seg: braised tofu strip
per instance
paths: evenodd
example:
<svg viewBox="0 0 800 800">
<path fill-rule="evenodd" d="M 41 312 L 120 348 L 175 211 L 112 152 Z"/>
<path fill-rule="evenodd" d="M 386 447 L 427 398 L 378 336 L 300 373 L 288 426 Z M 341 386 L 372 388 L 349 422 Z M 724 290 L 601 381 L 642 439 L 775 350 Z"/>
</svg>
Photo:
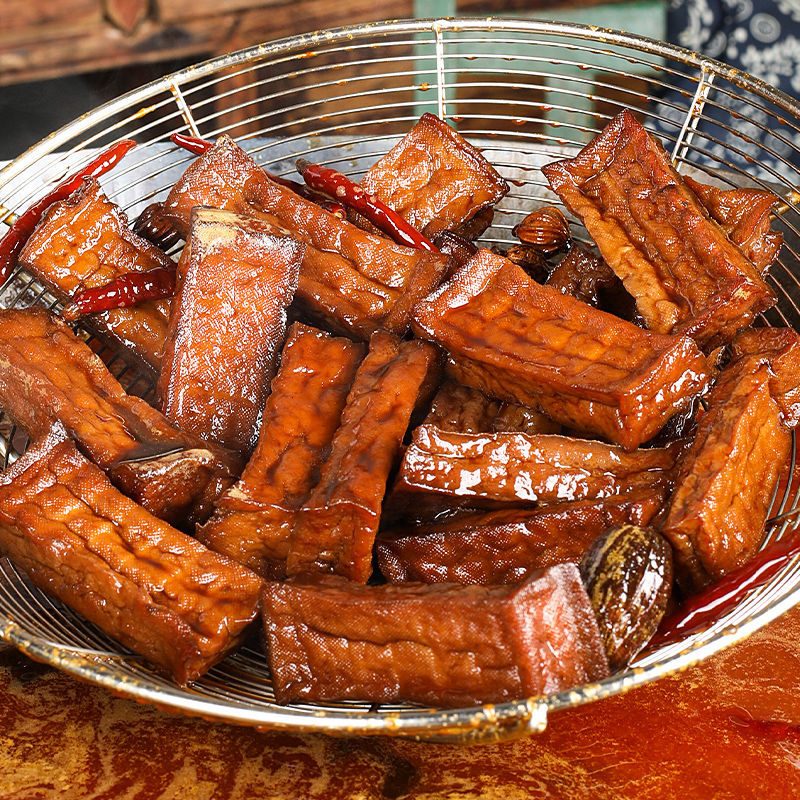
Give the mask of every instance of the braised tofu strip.
<svg viewBox="0 0 800 800">
<path fill-rule="evenodd" d="M 280 578 L 285 575 L 290 536 L 300 508 L 319 479 L 321 466 L 328 455 L 358 366 L 366 351 L 366 346 L 296 323 L 291 328 L 265 409 L 258 444 L 239 481 L 216 501 L 214 517 L 197 531 L 198 538 L 213 550 L 227 555 L 267 578 Z"/>
<path fill-rule="evenodd" d="M 701 418 L 695 440 L 681 462 L 670 507 L 662 530 L 674 548 L 676 578 L 686 589 L 697 590 L 748 561 L 761 544 L 772 494 L 790 455 L 791 437 L 781 421 L 781 412 L 770 391 L 771 376 L 768 366 L 755 357 L 744 357 L 726 369 L 709 397 L 707 413 Z"/>
<path fill-rule="evenodd" d="M 291 238 L 273 235 L 273 226 L 226 211 L 198 208 L 193 211 L 188 256 L 181 261 L 178 285 L 170 319 L 163 366 L 158 385 L 160 406 L 166 417 L 180 429 L 246 455 L 255 448 L 270 380 L 276 369 L 278 355 L 286 333 L 286 312 L 296 289 L 304 245 Z"/>
<path fill-rule="evenodd" d="M 666 493 L 664 489 L 655 489 L 607 499 L 559 503 L 539 509 L 513 509 L 474 514 L 439 523 L 403 526 L 381 533 L 376 544 L 376 552 L 381 573 L 392 583 L 415 581 L 426 583 L 497 584 L 518 583 L 528 578 L 536 570 L 568 562 L 578 564 L 596 537 L 612 526 L 624 523 L 647 525 L 663 506 Z"/>
<path fill-rule="evenodd" d="M 127 272 L 142 272 L 157 268 L 175 268 L 172 260 L 157 247 L 132 232 L 124 212 L 105 197 L 96 180 L 91 180 L 65 200 L 54 204 L 47 211 L 19 256 L 20 263 L 46 285 L 63 303 L 86 289 L 99 287 Z M 122 346 L 155 372 L 159 371 L 170 308 L 170 300 L 159 300 L 101 313 L 87 318 L 86 323 L 99 334 Z"/>
<path fill-rule="evenodd" d="M 42 309 L 0 310 L 0 407 L 33 438 L 45 435 L 54 423 L 60 422 L 84 452 L 107 472 L 117 486 L 155 515 L 181 526 L 208 517 L 214 499 L 235 480 L 239 460 L 229 453 L 178 430 L 144 400 L 127 395 L 102 362 L 68 327 Z"/>
<path fill-rule="evenodd" d="M 429 519 L 447 510 L 460 506 L 484 508 L 606 498 L 641 490 L 664 491 L 671 485 L 675 456 L 674 449 L 646 449 L 630 452 L 602 442 L 556 435 L 515 433 L 465 434 L 441 430 L 425 424 L 414 431 L 412 442 L 406 451 L 388 503 L 388 512 L 393 519 L 408 513 L 419 519 Z"/>
<path fill-rule="evenodd" d="M 366 232 L 272 181 L 252 159 L 227 136 L 222 136 L 210 150 L 192 164 L 173 188 L 165 203 L 165 214 L 179 230 L 188 234 L 191 210 L 196 206 L 209 206 L 259 218 L 276 226 L 276 232 L 291 236 L 306 244 L 296 297 L 312 316 L 343 332 L 366 338 L 374 331 L 383 328 L 401 335 L 407 331 L 412 307 L 442 281 L 450 262 L 446 256 L 401 246 L 383 237 Z"/>
<path fill-rule="evenodd" d="M 268 583 L 263 592 L 264 618 L 274 690 L 278 701 L 329 701 L 370 698 L 375 702 L 407 701 L 453 707 L 508 700 L 553 692 L 607 676 L 608 668 L 595 618 L 576 566 L 568 563 L 545 570 L 518 586 L 398 585 L 364 586 L 326 575 L 315 582 Z"/>
<path fill-rule="evenodd" d="M 783 242 L 783 234 L 771 229 L 772 214 L 780 199 L 771 192 L 759 189 L 749 188 L 724 189 L 704 184 L 687 176 L 684 180 L 692 191 L 696 194 L 712 218 L 718 222 L 734 244 L 739 246 L 744 254 L 762 274 L 766 273 L 777 257 Z"/>
<path fill-rule="evenodd" d="M 784 425 L 793 430 L 800 422 L 800 335 L 792 328 L 757 328 L 741 332 L 732 343 L 732 350 L 735 357 L 756 356 L 768 365 L 771 373 L 769 383 L 770 393 L 780 408 Z"/>
<path fill-rule="evenodd" d="M 775 304 L 777 298 L 751 262 L 706 211 L 699 199 L 674 169 L 661 145 L 627 110 L 620 113 L 575 157 L 544 166 L 542 171 L 567 207 L 582 220 L 606 261 L 623 282 L 650 328 L 659 333 L 682 333 L 694 336 L 703 347 L 728 342 L 738 330 L 750 324 L 757 313 Z"/>
<path fill-rule="evenodd" d="M 215 553 L 161 521 L 121 494 L 100 470 L 79 453 L 62 428 L 57 428 L 30 448 L 16 463 L 0 475 L 0 552 L 13 560 L 39 587 L 60 600 L 136 652 L 168 671 L 180 685 L 197 679 L 236 645 L 259 611 L 261 580 L 243 567 Z"/>
<path fill-rule="evenodd" d="M 483 249 L 451 279 L 415 308 L 414 331 L 444 347 L 449 353 L 448 369 L 457 380 L 493 396 L 541 409 L 548 417 L 571 428 L 598 434 L 631 450 L 657 433 L 672 415 L 686 406 L 708 386 L 709 376 L 705 359 L 691 338 L 659 335 L 642 329 L 530 279 L 523 270 L 502 257 Z"/>
<path fill-rule="evenodd" d="M 365 190 L 387 204 L 424 235 L 431 237 L 445 230 L 467 230 L 470 239 L 479 236 L 491 222 L 491 212 L 482 217 L 483 228 L 465 229 L 465 225 L 482 211 L 486 212 L 508 192 L 509 186 L 478 151 L 450 126 L 434 115 L 426 113 L 398 143 L 364 175 L 361 184 Z"/>
<path fill-rule="evenodd" d="M 321 469 L 321 479 L 302 508 L 291 538 L 287 562 L 287 574 L 294 575 L 305 571 L 334 573 L 365 583 L 372 573 L 372 548 L 379 524 L 383 499 L 389 474 L 399 458 L 403 440 L 412 414 L 429 381 L 431 372 L 438 369 L 439 357 L 435 347 L 419 340 L 402 342 L 390 334 L 379 332 L 371 337 L 369 352 L 359 367 L 342 416 L 341 424 L 333 439 L 330 455 Z"/>
</svg>

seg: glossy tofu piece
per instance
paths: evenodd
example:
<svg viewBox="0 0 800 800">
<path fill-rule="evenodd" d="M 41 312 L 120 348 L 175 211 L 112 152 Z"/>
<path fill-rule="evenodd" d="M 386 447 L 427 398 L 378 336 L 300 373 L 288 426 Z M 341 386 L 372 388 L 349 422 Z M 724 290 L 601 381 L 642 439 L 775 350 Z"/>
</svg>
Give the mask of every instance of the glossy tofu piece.
<svg viewBox="0 0 800 800">
<path fill-rule="evenodd" d="M 607 499 L 557 503 L 537 509 L 512 509 L 480 513 L 436 523 L 404 526 L 381 533 L 376 543 L 376 553 L 381 574 L 392 583 L 414 581 L 426 583 L 497 584 L 518 583 L 528 578 L 534 571 L 563 563 L 579 563 L 595 538 L 613 526 L 626 523 L 644 526 L 663 508 L 666 491 L 655 489 Z"/>
<path fill-rule="evenodd" d="M 249 455 L 256 445 L 265 401 L 286 333 L 286 312 L 296 289 L 304 245 L 289 237 L 273 235 L 273 226 L 226 211 L 198 208 L 193 211 L 188 256 L 181 261 L 178 283 L 169 324 L 163 365 L 158 384 L 159 405 L 165 416 L 180 429 L 237 452 Z"/>
<path fill-rule="evenodd" d="M 545 176 L 567 207 L 582 220 L 607 263 L 622 280 L 650 329 L 660 333 L 690 334 L 705 348 L 729 342 L 738 330 L 750 324 L 757 313 L 775 304 L 777 298 L 751 261 L 710 216 L 699 199 L 672 166 L 660 143 L 643 128 L 630 111 L 623 111 L 575 157 L 543 166 Z"/>
<path fill-rule="evenodd" d="M 373 542 L 378 529 L 389 474 L 399 459 L 405 434 L 414 409 L 424 394 L 432 372 L 439 371 L 439 355 L 435 347 L 419 340 L 401 341 L 390 334 L 378 332 L 371 339 L 368 354 L 358 369 L 327 459 L 321 469 L 320 480 L 303 506 L 291 537 L 287 561 L 287 571 L 290 576 L 305 572 L 333 572 L 364 584 L 371 576 Z"/>
<path fill-rule="evenodd" d="M 156 246 L 133 233 L 124 212 L 104 195 L 97 181 L 91 180 L 65 200 L 52 205 L 46 212 L 20 254 L 19 263 L 40 280 L 64 303 L 85 289 L 100 287 L 127 272 L 175 267 L 172 260 Z M 123 347 L 151 370 L 159 372 L 171 301 L 159 300 L 88 316 L 84 322 L 100 335 Z"/>
<path fill-rule="evenodd" d="M 446 230 L 462 230 L 471 238 L 481 234 L 491 221 L 491 216 L 481 230 L 471 230 L 464 225 L 481 212 L 485 212 L 509 192 L 508 184 L 479 152 L 454 129 L 433 114 L 425 113 L 409 132 L 381 159 L 366 173 L 361 182 L 362 187 L 396 211 L 415 228 L 430 238 Z"/>
<path fill-rule="evenodd" d="M 237 456 L 178 430 L 144 400 L 127 395 L 103 363 L 67 326 L 42 309 L 0 310 L 0 408 L 33 438 L 44 436 L 56 422 L 61 423 L 83 452 L 107 472 L 113 483 L 150 512 L 180 527 L 208 517 L 214 499 L 234 481 L 240 466 Z"/>
<path fill-rule="evenodd" d="M 657 491 L 670 487 L 676 454 L 674 449 L 642 449 L 631 452 L 607 443 L 557 435 L 513 433 L 476 434 L 449 432 L 426 425 L 417 428 L 405 453 L 387 505 L 387 513 L 391 519 L 408 515 L 412 518 L 429 519 L 454 507 L 496 508 L 613 497 L 641 490 Z"/>
<path fill-rule="evenodd" d="M 732 343 L 731 348 L 735 357 L 754 356 L 760 359 L 769 366 L 770 374 L 769 386 L 771 395 L 780 408 L 783 422 L 787 428 L 794 429 L 800 421 L 800 336 L 793 328 L 755 328 L 740 332 Z"/>
<path fill-rule="evenodd" d="M 243 567 L 211 551 L 154 516 L 120 493 L 99 468 L 82 456 L 60 426 L 41 439 L 0 476 L 0 550 L 39 587 L 100 627 L 108 634 L 169 673 L 181 685 L 197 679 L 239 642 L 259 611 L 261 580 Z"/>
<path fill-rule="evenodd" d="M 708 411 L 700 420 L 696 437 L 680 464 L 670 507 L 662 531 L 673 546 L 676 577 L 685 591 L 695 591 L 716 580 L 748 561 L 758 549 L 763 539 L 766 519 L 773 493 L 790 456 L 791 436 L 782 423 L 780 409 L 770 393 L 771 376 L 768 366 L 755 357 L 747 357 L 734 362 L 723 374 L 708 398 Z"/>
<path fill-rule="evenodd" d="M 386 238 L 364 231 L 272 181 L 247 153 L 226 136 L 222 136 L 215 145 L 193 163 L 174 186 L 165 202 L 164 214 L 182 233 L 188 233 L 191 210 L 196 206 L 215 207 L 258 218 L 274 225 L 276 234 L 289 235 L 306 244 L 295 300 L 307 315 L 336 331 L 366 339 L 376 330 L 385 329 L 402 336 L 407 331 L 412 307 L 441 282 L 451 264 L 447 256 L 404 247 Z"/>
<path fill-rule="evenodd" d="M 271 391 L 266 403 L 258 444 L 239 481 L 217 500 L 213 517 L 197 530 L 197 538 L 212 549 L 228 556 L 266 578 L 280 579 L 285 575 L 290 536 L 300 508 L 319 480 L 321 467 L 328 455 L 358 366 L 367 349 L 363 344 L 336 337 L 296 322 L 291 328 L 281 356 L 280 368 L 271 385 Z"/>
<path fill-rule="evenodd" d="M 754 188 L 722 189 L 718 187 L 704 184 L 687 176 L 684 180 L 692 191 L 696 194 L 712 218 L 719 223 L 733 243 L 740 247 L 744 254 L 762 274 L 766 273 L 777 257 L 783 242 L 783 234 L 771 228 L 772 217 L 775 206 L 779 203 L 779 198 L 771 192 Z"/>
<path fill-rule="evenodd" d="M 388 703 L 402 701 L 453 707 L 507 701 L 558 691 L 608 676 L 608 666 L 594 615 L 576 566 L 565 564 L 546 569 L 519 586 L 399 585 L 363 586 L 327 575 L 316 582 L 268 583 L 263 592 L 264 620 L 274 689 L 278 702 L 357 700 Z"/>
<path fill-rule="evenodd" d="M 632 450 L 656 434 L 673 414 L 688 406 L 693 396 L 706 389 L 710 377 L 705 358 L 691 338 L 663 335 L 644 330 L 530 279 L 522 269 L 488 250 L 481 250 L 455 276 L 415 308 L 414 332 L 442 346 L 449 354 L 448 371 L 454 378 L 491 396 L 538 408 L 553 420 L 573 429 L 596 434 Z"/>
</svg>

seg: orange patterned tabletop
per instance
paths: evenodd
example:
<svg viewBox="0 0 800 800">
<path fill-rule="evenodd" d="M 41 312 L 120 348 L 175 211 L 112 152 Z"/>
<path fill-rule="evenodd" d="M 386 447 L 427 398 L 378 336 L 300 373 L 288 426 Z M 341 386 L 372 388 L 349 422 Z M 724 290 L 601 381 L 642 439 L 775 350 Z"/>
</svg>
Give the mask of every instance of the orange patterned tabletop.
<svg viewBox="0 0 800 800">
<path fill-rule="evenodd" d="M 490 798 L 541 798 L 631 800 L 690 798 L 697 800 L 789 799 L 800 796 L 800 608 L 741 644 L 686 673 L 586 707 L 553 715 L 546 733 L 514 742 L 482 747 L 460 747 L 384 739 L 346 739 L 266 733 L 175 716 L 122 699 L 30 661 L 13 651 L 0 652 L 0 799 L 31 800 L 35 798 L 222 800 L 245 798 L 307 798 L 311 800 L 410 798 L 416 800 Z"/>
</svg>

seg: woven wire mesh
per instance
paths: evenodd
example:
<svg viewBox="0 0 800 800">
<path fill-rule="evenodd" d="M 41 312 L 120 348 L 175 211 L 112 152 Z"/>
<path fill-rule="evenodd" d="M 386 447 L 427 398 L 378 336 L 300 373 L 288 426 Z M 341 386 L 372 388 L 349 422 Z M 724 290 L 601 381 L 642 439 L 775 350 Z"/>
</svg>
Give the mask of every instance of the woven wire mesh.
<svg viewBox="0 0 800 800">
<path fill-rule="evenodd" d="M 97 150 L 121 138 L 135 138 L 141 145 L 101 181 L 105 192 L 133 218 L 154 199 L 162 199 L 193 157 L 168 143 L 175 130 L 212 139 L 225 132 L 233 137 L 262 165 L 280 175 L 290 175 L 299 156 L 330 165 L 357 179 L 427 111 L 440 115 L 477 145 L 512 186 L 480 242 L 486 246 L 509 244 L 513 226 L 538 204 L 559 202 L 540 173 L 540 165 L 575 152 L 625 106 L 636 109 L 646 126 L 661 138 L 679 170 L 723 187 L 756 186 L 771 189 L 784 199 L 776 225 L 787 239 L 769 279 L 779 296 L 779 305 L 762 316 L 758 324 L 800 326 L 800 232 L 795 188 L 800 182 L 800 108 L 795 101 L 757 80 L 678 48 L 617 32 L 561 24 L 494 20 L 436 20 L 378 24 L 310 34 L 252 48 L 175 73 L 103 106 L 48 137 L 0 172 L 0 221 L 25 208 Z M 341 733 L 388 733 L 446 740 L 491 740 L 543 728 L 547 712 L 620 692 L 701 659 L 757 629 L 800 600 L 800 565 L 795 558 L 775 577 L 706 630 L 647 654 L 625 673 L 560 694 L 497 706 L 449 711 L 356 703 L 276 706 L 264 655 L 257 641 L 246 645 L 189 687 L 180 688 L 99 631 L 31 585 L 9 562 L 0 559 L 0 636 L 37 657 L 117 691 L 189 713 L 246 724 Z M 792 528 L 800 489 L 795 475 L 796 447 L 793 438 L 791 462 L 772 502 L 768 543 Z M 17 271 L 0 291 L 0 306 L 55 305 L 55 299 L 30 276 Z M 87 332 L 79 330 L 131 392 L 148 397 L 152 382 Z M 0 456 L 6 465 L 27 447 L 27 437 L 0 418 Z M 586 230 L 572 217 L 573 236 L 586 242 Z"/>
</svg>

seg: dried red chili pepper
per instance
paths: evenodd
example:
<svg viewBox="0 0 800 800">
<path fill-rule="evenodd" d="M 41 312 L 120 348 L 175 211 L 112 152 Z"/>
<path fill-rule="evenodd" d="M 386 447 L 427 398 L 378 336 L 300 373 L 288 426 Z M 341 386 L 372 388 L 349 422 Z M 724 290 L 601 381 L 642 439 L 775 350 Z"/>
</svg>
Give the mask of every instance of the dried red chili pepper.
<svg viewBox="0 0 800 800">
<path fill-rule="evenodd" d="M 342 219 L 346 217 L 345 209 L 341 204 L 311 189 L 307 186 L 298 182 L 272 173 L 264 170 L 271 180 L 290 189 L 299 195 L 319 205 Z M 213 144 L 201 138 L 178 133 L 173 133 L 170 138 L 173 143 L 197 155 L 203 155 Z"/>
<path fill-rule="evenodd" d="M 7 280 L 16 263 L 17 257 L 47 208 L 54 203 L 65 199 L 83 184 L 85 179 L 98 177 L 113 168 L 136 143 L 132 140 L 127 139 L 119 141 L 97 156 L 85 166 L 62 182 L 31 206 L 16 219 L 0 242 L 0 286 Z"/>
<path fill-rule="evenodd" d="M 64 310 L 61 317 L 70 323 L 82 316 L 129 306 L 148 300 L 171 297 L 175 291 L 175 271 L 168 268 L 161 267 L 141 272 L 128 272 L 102 286 L 88 289 L 75 295 L 72 302 Z"/>
<path fill-rule="evenodd" d="M 316 191 L 329 195 L 360 214 L 398 243 L 418 249 L 438 252 L 437 248 L 424 236 L 392 209 L 373 195 L 368 194 L 364 189 L 341 173 L 331 168 L 312 163 L 304 159 L 299 159 L 296 167 L 308 185 Z"/>
</svg>

